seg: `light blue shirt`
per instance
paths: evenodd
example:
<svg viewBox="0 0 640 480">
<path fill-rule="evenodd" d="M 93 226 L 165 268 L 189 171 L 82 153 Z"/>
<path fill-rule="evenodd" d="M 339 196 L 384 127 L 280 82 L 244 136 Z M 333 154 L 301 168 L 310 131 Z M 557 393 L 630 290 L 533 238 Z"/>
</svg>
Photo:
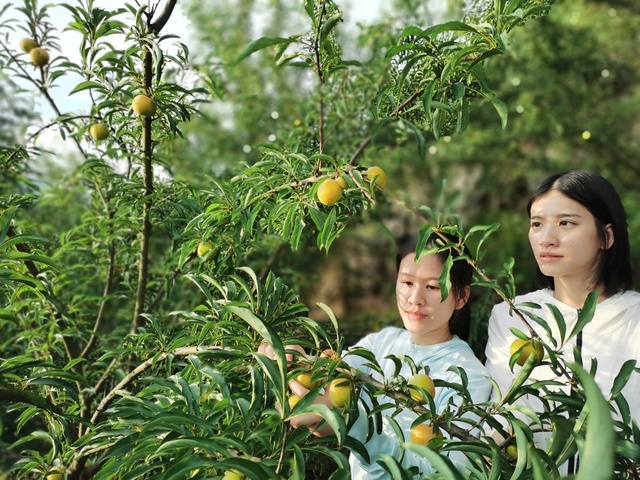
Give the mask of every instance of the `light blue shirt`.
<svg viewBox="0 0 640 480">
<path fill-rule="evenodd" d="M 389 327 L 365 337 L 355 346 L 365 348 L 373 353 L 384 374 L 385 379 L 366 365 L 367 360 L 359 356 L 343 353 L 344 359 L 349 365 L 382 382 L 391 380 L 396 368 L 394 362 L 385 358 L 390 355 L 410 357 L 417 365 L 428 365 L 430 369 L 429 374 L 431 378 L 459 384 L 461 379 L 457 373 L 448 370 L 452 365 L 464 370 L 468 378 L 468 390 L 474 403 L 486 402 L 492 393 L 487 371 L 466 342 L 455 336 L 449 341 L 433 345 L 417 345 L 412 342 L 410 333 L 403 328 Z M 401 455 L 400 442 L 388 420 L 384 419 L 381 433 L 374 432 L 368 442 L 369 424 L 362 402 L 371 404 L 365 392 L 359 400 L 360 415 L 349 431 L 349 435 L 363 443 L 370 457 L 370 464 L 353 450 L 350 457 L 352 479 L 391 479 L 390 475 L 375 461 L 382 453 L 399 459 Z M 434 399 L 437 414 L 441 412 L 451 402 L 459 405 L 462 399 L 454 389 L 445 387 L 437 387 Z M 434 472 L 434 468 L 426 459 L 406 450 L 401 463 L 406 467 L 417 466 L 423 475 Z M 410 426 L 417 417 L 415 413 L 406 409 L 393 417 L 403 430 L 406 441 L 409 441 Z M 467 462 L 464 456 L 458 452 L 449 457 L 460 469 Z M 408 379 L 413 375 L 408 363 L 403 363 L 400 375 Z M 387 398 L 381 398 L 381 403 L 392 402 Z M 392 410 L 385 412 L 391 414 Z"/>
</svg>

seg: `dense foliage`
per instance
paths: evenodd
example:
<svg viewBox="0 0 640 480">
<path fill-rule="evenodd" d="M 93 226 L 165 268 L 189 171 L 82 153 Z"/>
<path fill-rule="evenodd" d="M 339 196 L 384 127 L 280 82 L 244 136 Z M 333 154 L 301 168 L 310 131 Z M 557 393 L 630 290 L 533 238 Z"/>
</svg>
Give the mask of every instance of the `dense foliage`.
<svg viewBox="0 0 640 480">
<path fill-rule="evenodd" d="M 458 234 L 460 241 L 440 248 L 473 247 L 473 263 L 478 285 L 508 302 L 516 291 L 511 261 L 496 275 L 488 275 L 481 264 L 497 225 L 465 227 L 448 203 L 443 209 L 395 200 L 393 191 L 369 171 L 376 154 L 407 143 L 423 161 L 432 142 L 469 131 L 475 112 L 489 106 L 494 123 L 507 126 L 508 105 L 491 89 L 486 69 L 489 61 L 508 52 L 509 38 L 520 27 L 542 22 L 553 2 L 534 0 L 495 1 L 459 20 L 424 27 L 408 23 L 375 37 L 383 54 L 353 61 L 345 56 L 339 33 L 343 18 L 339 3 L 304 1 L 300 33 L 270 34 L 248 42 L 229 59 L 229 51 L 213 52 L 206 68 L 191 63 L 188 46 L 163 31 L 177 3 L 173 0 L 112 10 L 97 8 L 92 0 L 63 3 L 73 20 L 63 27 L 50 23 L 51 5 L 25 0 L 14 17 L 9 4 L 0 11 L 2 73 L 34 87 L 55 113 L 55 121 L 23 135 L 1 133 L 0 318 L 3 334 L 0 356 L 1 457 L 10 478 L 39 478 L 61 467 L 66 478 L 220 478 L 232 468 L 251 478 L 348 478 L 345 448 L 363 449 L 346 434 L 356 412 L 313 407 L 311 395 L 289 408 L 287 379 L 308 368 L 317 379 L 345 376 L 375 404 L 382 393 L 396 406 L 412 408 L 453 437 L 429 448 L 406 442 L 402 446 L 430 459 L 446 478 L 462 478 L 442 453 L 458 450 L 470 457 L 473 478 L 547 478 L 558 475 L 556 466 L 578 450 L 584 453 L 581 478 L 637 478 L 640 433 L 618 391 L 636 368 L 628 363 L 620 374 L 610 398 L 604 398 L 588 373 L 555 354 L 557 345 L 545 345 L 547 359 L 560 374 L 576 374 L 575 399 L 558 395 L 545 401 L 546 410 L 522 418 L 510 404 L 521 394 L 541 395 L 552 386 L 524 384 L 534 365 L 531 358 L 499 402 L 452 408 L 433 418 L 431 410 L 410 402 L 401 376 L 382 385 L 347 368 L 340 358 L 321 356 L 326 349 L 341 351 L 347 346 L 339 319 L 327 305 L 319 305 L 328 320 L 319 322 L 300 298 L 301 272 L 279 262 L 282 251 L 329 251 L 362 219 L 405 202 L 402 215 L 424 225 L 423 237 L 432 229 Z M 211 164 L 198 165 L 189 173 L 181 154 L 185 144 L 197 144 L 189 127 L 198 118 L 209 118 L 234 79 L 230 62 L 252 63 L 265 51 L 281 72 L 296 69 L 311 86 L 290 115 L 301 115 L 266 143 L 258 143 L 259 122 L 241 141 L 222 131 L 219 139 L 251 147 L 247 165 L 227 164 L 213 176 Z M 79 165 L 61 178 L 51 175 L 51 157 L 38 141 L 50 129 L 71 142 Z M 90 111 L 64 112 L 50 91 L 66 78 L 79 78 L 71 93 L 90 95 Z M 291 429 L 286 418 L 307 411 L 317 412 L 335 429 L 335 437 L 317 440 L 306 428 Z M 324 205 L 316 195 L 322 183 L 339 178 L 346 182 L 336 205 Z M 79 36 L 79 60 L 66 58 L 57 38 L 65 27 Z M 289 368 L 284 353 L 293 342 L 305 346 L 314 361 Z M 31 37 L 51 57 L 45 63 L 18 47 L 18 38 Z M 548 452 L 531 445 L 532 430 L 552 430 L 554 441 Z M 395 478 L 410 478 L 410 474 L 391 456 L 383 461 Z M 11 113 L 27 123 L 23 104 L 7 99 Z M 265 340 L 276 352 L 275 362 L 255 352 Z M 280 75 L 270 83 L 262 79 L 264 90 L 288 87 Z M 501 430 L 506 441 L 469 433 Z M 589 321 L 594 300 L 588 299 L 579 327 Z M 369 414 L 374 423 L 388 406 L 385 400 Z M 460 370 L 459 394 L 466 397 L 464 372 Z M 517 459 L 504 453 L 509 444 L 517 444 Z M 367 351 L 350 352 L 376 364 Z M 620 415 L 612 421 L 608 400 Z M 18 89 L 18 83 L 5 82 L 2 89 Z"/>
</svg>

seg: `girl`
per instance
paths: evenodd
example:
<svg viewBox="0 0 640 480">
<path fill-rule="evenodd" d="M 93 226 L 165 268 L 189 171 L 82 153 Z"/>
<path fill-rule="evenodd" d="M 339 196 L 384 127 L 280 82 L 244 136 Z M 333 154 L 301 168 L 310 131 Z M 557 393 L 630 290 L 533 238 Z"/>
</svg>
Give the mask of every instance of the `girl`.
<svg viewBox="0 0 640 480">
<path fill-rule="evenodd" d="M 596 382 L 608 399 L 614 380 L 624 362 L 630 359 L 640 361 L 640 294 L 632 290 L 632 277 L 626 217 L 622 203 L 613 186 L 598 174 L 585 171 L 573 171 L 550 176 L 544 180 L 528 204 L 530 244 L 537 263 L 537 278 L 543 289 L 516 297 L 513 303 L 523 311 L 527 309 L 547 322 L 553 337 L 559 344 L 561 336 L 550 306 L 555 306 L 561 313 L 566 323 L 566 331 L 571 332 L 589 292 L 597 291 L 597 306 L 592 321 L 577 335 L 559 348 L 565 359 L 573 360 L 574 348 L 578 352 L 585 370 L 590 370 L 592 359 L 597 359 Z M 509 367 L 510 346 L 516 337 L 509 328 L 526 331 L 521 320 L 510 312 L 509 304 L 502 303 L 494 307 L 489 322 L 488 342 L 486 348 L 486 367 L 502 393 L 506 392 L 518 371 L 517 365 L 512 373 Z M 628 402 L 633 417 L 640 420 L 640 375 L 633 374 L 622 392 Z M 556 379 L 565 384 L 562 390 L 569 391 L 566 378 L 558 378 L 548 365 L 542 364 L 534 369 L 531 378 L 538 380 Z M 517 401 L 541 413 L 542 406 L 537 398 L 524 396 Z M 534 322 L 528 322 L 548 345 L 554 345 L 544 329 Z M 521 306 L 525 302 L 536 304 L 541 307 Z M 571 460 L 567 468 L 569 473 L 574 473 Z"/>
<path fill-rule="evenodd" d="M 470 314 L 468 302 L 473 268 L 464 260 L 454 261 L 449 276 L 451 288 L 447 298 L 442 300 L 439 279 L 448 256 L 458 257 L 457 251 L 449 250 L 424 256 L 416 262 L 416 237 L 401 242 L 397 262 L 398 269 L 396 285 L 397 307 L 404 328 L 388 327 L 365 337 L 356 345 L 372 352 L 384 373 L 384 378 L 369 367 L 363 357 L 342 353 L 346 363 L 379 381 L 391 380 L 396 366 L 387 356 L 409 356 L 418 366 L 428 365 L 430 378 L 460 384 L 460 376 L 448 369 L 452 366 L 463 368 L 468 378 L 468 389 L 475 404 L 487 401 L 492 389 L 485 369 L 466 342 L 469 331 Z M 399 439 L 387 419 L 383 419 L 383 427 L 380 433 L 369 430 L 370 426 L 363 403 L 370 405 L 370 401 L 364 394 L 358 401 L 359 415 L 349 432 L 350 436 L 362 442 L 369 456 L 368 461 L 353 450 L 350 456 L 351 479 L 392 479 L 377 461 L 382 453 L 402 460 L 403 466 L 418 466 L 423 476 L 435 470 L 426 459 L 407 451 L 402 455 L 400 441 L 409 441 L 412 422 L 418 417 L 414 412 L 406 409 L 393 417 L 403 431 L 405 439 Z M 436 387 L 434 399 L 437 414 L 450 403 L 461 404 L 461 398 L 456 390 L 448 387 Z M 320 417 L 312 413 L 291 418 L 292 426 L 308 425 L 318 437 L 328 435 L 334 432 L 326 425 L 317 429 Z M 292 392 L 302 398 L 310 391 L 293 379 L 289 384 Z M 408 379 L 413 375 L 408 364 L 403 364 L 400 375 Z M 465 463 L 464 455 L 451 454 L 451 459 L 460 466 Z M 313 402 L 331 405 L 328 395 L 319 395 Z M 436 234 L 427 240 L 427 246 L 435 246 Z"/>
</svg>

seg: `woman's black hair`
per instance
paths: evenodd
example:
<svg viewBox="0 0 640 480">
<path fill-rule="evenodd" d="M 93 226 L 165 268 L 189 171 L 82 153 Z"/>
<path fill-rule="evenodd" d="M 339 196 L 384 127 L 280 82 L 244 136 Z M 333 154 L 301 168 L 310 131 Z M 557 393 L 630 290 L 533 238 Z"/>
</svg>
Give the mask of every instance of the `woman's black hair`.
<svg viewBox="0 0 640 480">
<path fill-rule="evenodd" d="M 470 287 L 473 275 L 473 268 L 469 262 L 462 259 L 453 262 L 450 271 L 451 292 L 456 299 L 461 298 L 465 298 L 467 294 L 467 287 Z M 471 319 L 470 304 L 468 301 L 460 309 L 456 309 L 449 320 L 449 326 L 450 332 L 463 340 L 468 341 L 470 332 L 470 323 Z M 402 237 L 398 240 L 398 253 L 396 259 L 396 263 L 397 271 L 399 271 L 401 260 L 407 255 L 411 253 L 415 253 L 419 238 L 417 235 L 409 234 Z M 440 233 L 432 233 L 428 238 L 426 242 L 426 247 L 429 248 L 438 245 L 445 245 L 440 235 L 444 236 L 450 243 L 458 244 L 458 238 L 451 235 Z M 455 259 L 461 255 L 455 248 L 449 248 L 436 253 L 443 265 L 449 256 Z M 471 258 L 468 250 L 464 246 L 463 253 Z"/>
<path fill-rule="evenodd" d="M 528 203 L 527 212 L 530 217 L 532 204 L 540 197 L 551 191 L 557 191 L 582 205 L 594 216 L 599 237 L 603 244 L 607 244 L 607 225 L 611 225 L 613 236 L 613 245 L 609 248 L 602 249 L 594 266 L 595 273 L 592 287 L 603 284 L 603 293 L 608 296 L 632 289 L 632 271 L 630 259 L 630 249 L 625 210 L 620 197 L 611 183 L 600 175 L 592 172 L 581 170 L 577 170 L 551 175 L 543 181 Z M 538 266 L 536 266 L 536 278 L 539 284 L 544 287 L 554 288 L 554 278 L 543 274 Z"/>
</svg>

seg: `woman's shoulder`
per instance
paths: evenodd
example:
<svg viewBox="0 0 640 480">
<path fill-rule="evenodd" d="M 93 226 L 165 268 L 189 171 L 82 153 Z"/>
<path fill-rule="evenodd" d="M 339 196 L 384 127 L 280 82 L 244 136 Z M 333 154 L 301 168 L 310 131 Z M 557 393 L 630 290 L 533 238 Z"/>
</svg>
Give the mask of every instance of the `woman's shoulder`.
<svg viewBox="0 0 640 480">
<path fill-rule="evenodd" d="M 617 303 L 621 303 L 625 305 L 629 308 L 640 308 L 640 292 L 632 290 L 627 290 L 610 297 L 610 301 Z M 606 300 L 603 304 L 607 304 Z"/>
<path fill-rule="evenodd" d="M 553 290 L 546 288 L 518 295 L 512 299 L 510 303 L 503 301 L 493 306 L 492 311 L 492 317 L 508 315 L 511 308 L 511 304 L 522 307 L 523 305 L 530 304 L 536 304 L 542 306 L 549 303 L 558 304 L 553 295 Z"/>
</svg>

